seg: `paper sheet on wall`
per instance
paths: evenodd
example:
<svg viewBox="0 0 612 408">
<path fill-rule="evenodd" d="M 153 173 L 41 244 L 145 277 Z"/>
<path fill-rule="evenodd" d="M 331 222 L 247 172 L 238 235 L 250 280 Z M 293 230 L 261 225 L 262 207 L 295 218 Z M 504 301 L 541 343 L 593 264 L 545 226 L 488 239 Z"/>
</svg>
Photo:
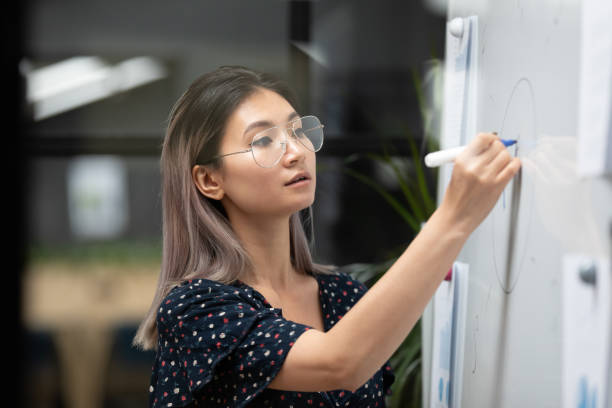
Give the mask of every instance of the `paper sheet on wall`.
<svg viewBox="0 0 612 408">
<path fill-rule="evenodd" d="M 448 408 L 450 405 L 450 382 L 452 327 L 453 303 L 454 289 L 452 281 L 443 281 L 438 288 L 434 296 L 433 308 L 434 312 L 433 325 L 433 338 L 431 371 L 430 408 Z"/>
<path fill-rule="evenodd" d="M 450 408 L 461 408 L 461 401 L 463 385 L 463 372 L 465 337 L 465 331 L 467 316 L 467 307 L 469 276 L 469 264 L 456 261 L 453 266 L 453 282 L 454 288 L 453 309 L 453 334 L 451 356 L 451 399 Z"/>
<path fill-rule="evenodd" d="M 612 23 L 612 2 L 608 0 L 583 0 L 582 5 L 580 79 L 578 125 L 578 171 L 581 176 L 599 176 L 612 173 Z"/>
<path fill-rule="evenodd" d="M 464 18 L 456 18 L 448 22 L 446 27 L 444 91 L 443 122 L 442 126 L 441 149 L 445 149 L 458 146 L 469 142 L 476 133 L 476 114 L 478 51 L 478 19 L 476 15 Z M 452 173 L 452 164 L 443 166 L 440 170 L 442 174 L 441 193 L 445 190 Z"/>
<path fill-rule="evenodd" d="M 429 397 L 429 408 L 460 408 L 462 381 L 463 353 L 465 334 L 465 325 L 467 310 L 468 265 L 464 263 L 454 262 L 451 281 L 443 281 L 435 293 L 433 301 L 433 330 L 431 374 Z"/>
<path fill-rule="evenodd" d="M 580 255 L 566 255 L 563 259 L 563 289 L 562 296 L 563 330 L 563 365 L 562 376 L 563 408 L 603 408 L 609 406 L 607 401 L 610 364 L 610 313 L 612 304 L 610 300 L 610 260 L 588 258 Z M 581 278 L 581 269 L 583 276 L 594 276 L 594 278 Z M 590 266 L 595 267 L 589 273 Z"/>
</svg>

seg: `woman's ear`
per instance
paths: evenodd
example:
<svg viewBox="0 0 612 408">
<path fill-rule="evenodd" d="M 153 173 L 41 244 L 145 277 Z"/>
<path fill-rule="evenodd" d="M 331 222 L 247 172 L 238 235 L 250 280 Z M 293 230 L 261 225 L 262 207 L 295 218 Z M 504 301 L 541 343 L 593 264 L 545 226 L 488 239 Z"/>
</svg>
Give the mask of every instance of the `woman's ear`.
<svg viewBox="0 0 612 408">
<path fill-rule="evenodd" d="M 220 176 L 217 171 L 212 171 L 207 167 L 200 165 L 195 165 L 192 169 L 192 177 L 195 184 L 198 189 L 204 196 L 217 200 L 221 200 L 225 194 L 221 184 L 219 182 Z"/>
</svg>

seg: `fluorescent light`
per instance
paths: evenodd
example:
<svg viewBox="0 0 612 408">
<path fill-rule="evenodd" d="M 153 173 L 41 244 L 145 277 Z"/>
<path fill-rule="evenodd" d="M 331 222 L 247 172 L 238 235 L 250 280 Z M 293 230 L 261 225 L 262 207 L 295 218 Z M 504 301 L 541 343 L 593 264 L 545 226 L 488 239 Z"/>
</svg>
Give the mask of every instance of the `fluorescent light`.
<svg viewBox="0 0 612 408">
<path fill-rule="evenodd" d="M 154 58 L 148 57 L 137 57 L 126 60 L 114 66 L 106 64 L 101 58 L 90 56 L 76 57 L 38 69 L 26 72 L 27 90 L 27 101 L 32 104 L 34 120 L 41 120 L 111 96 L 165 77 L 167 72 L 163 64 Z"/>
</svg>

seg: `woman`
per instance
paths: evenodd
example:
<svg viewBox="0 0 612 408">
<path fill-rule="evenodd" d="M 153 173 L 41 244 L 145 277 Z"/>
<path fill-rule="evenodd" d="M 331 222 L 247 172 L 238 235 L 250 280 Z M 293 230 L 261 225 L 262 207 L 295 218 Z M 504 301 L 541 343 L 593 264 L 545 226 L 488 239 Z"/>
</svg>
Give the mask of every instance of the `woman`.
<svg viewBox="0 0 612 408">
<path fill-rule="evenodd" d="M 150 385 L 150 407 L 202 406 L 213 407 L 271 406 L 292 407 L 382 406 L 393 377 L 387 362 L 415 324 L 468 237 L 491 210 L 504 187 L 520 168 L 520 159 L 511 157 L 495 134 L 479 134 L 456 160 L 453 174 L 442 203 L 394 265 L 369 290 L 349 276 L 312 262 L 299 211 L 309 211 L 315 195 L 315 152 L 321 148 L 324 128 L 313 116 L 301 116 L 287 87 L 269 76 L 239 67 L 222 67 L 195 80 L 172 109 L 162 151 L 163 247 L 162 268 L 154 301 L 134 340 L 145 349 L 158 350 Z"/>
</svg>

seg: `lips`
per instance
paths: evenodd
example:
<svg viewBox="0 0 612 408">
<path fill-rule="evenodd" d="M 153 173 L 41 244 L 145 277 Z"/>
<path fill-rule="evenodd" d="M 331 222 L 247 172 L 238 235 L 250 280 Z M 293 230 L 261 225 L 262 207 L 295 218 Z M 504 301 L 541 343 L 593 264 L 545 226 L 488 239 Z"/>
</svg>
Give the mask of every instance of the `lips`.
<svg viewBox="0 0 612 408">
<path fill-rule="evenodd" d="M 306 172 L 301 172 L 297 174 L 286 183 L 285 182 L 285 186 L 286 186 L 305 180 L 310 180 L 310 175 Z"/>
</svg>

